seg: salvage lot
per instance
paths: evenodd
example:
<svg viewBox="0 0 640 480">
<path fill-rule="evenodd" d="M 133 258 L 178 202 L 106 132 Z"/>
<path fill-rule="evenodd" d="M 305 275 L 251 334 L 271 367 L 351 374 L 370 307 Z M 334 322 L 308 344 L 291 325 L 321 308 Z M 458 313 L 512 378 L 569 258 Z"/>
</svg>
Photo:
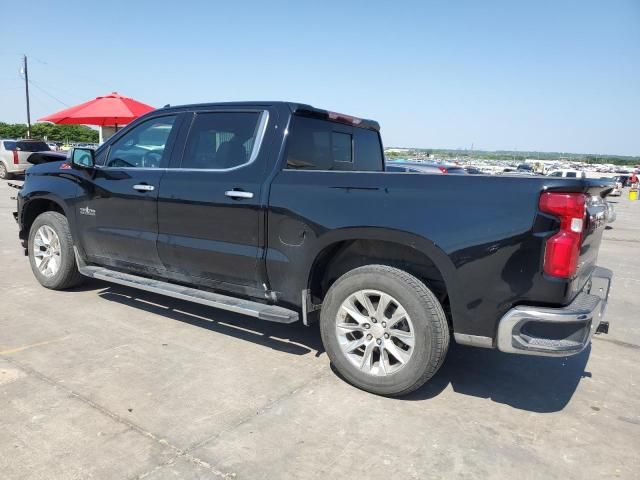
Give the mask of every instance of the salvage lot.
<svg viewBox="0 0 640 480">
<path fill-rule="evenodd" d="M 0 182 L 0 251 L 2 255 L 0 331 L 0 471 L 5 479 L 98 478 L 141 478 L 156 479 L 236 478 L 240 479 L 313 478 L 637 478 L 640 465 L 640 407 L 638 367 L 640 360 L 640 255 L 640 203 L 615 198 L 618 219 L 605 233 L 599 264 L 612 269 L 615 275 L 607 316 L 611 324 L 610 335 L 596 337 L 591 348 L 577 356 L 564 359 L 525 357 L 453 345 L 444 367 L 430 383 L 406 399 L 388 399 L 361 392 L 340 380 L 330 368 L 316 327 L 271 325 L 220 311 L 96 281 L 70 292 L 55 292 L 39 287 L 18 244 L 11 189 Z"/>
</svg>

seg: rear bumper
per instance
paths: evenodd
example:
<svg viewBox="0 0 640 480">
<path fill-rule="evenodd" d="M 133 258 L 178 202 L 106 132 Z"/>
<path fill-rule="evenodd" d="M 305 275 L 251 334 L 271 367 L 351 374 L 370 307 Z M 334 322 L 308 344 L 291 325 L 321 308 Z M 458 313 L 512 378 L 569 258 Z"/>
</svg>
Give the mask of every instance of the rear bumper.
<svg viewBox="0 0 640 480">
<path fill-rule="evenodd" d="M 579 353 L 589 344 L 592 336 L 598 332 L 608 332 L 608 322 L 603 321 L 607 303 L 611 281 L 613 275 L 611 271 L 597 266 L 586 289 L 579 293 L 571 304 L 561 308 L 534 307 L 521 305 L 509 310 L 501 319 L 499 323 L 496 344 L 497 348 L 504 352 L 545 356 L 567 356 Z"/>
</svg>

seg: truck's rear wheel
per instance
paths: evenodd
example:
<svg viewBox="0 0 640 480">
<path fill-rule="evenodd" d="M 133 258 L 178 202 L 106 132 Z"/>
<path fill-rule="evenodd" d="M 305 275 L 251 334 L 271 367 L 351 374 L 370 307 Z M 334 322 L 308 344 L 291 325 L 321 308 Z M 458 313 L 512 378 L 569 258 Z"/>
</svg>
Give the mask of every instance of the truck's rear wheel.
<svg viewBox="0 0 640 480">
<path fill-rule="evenodd" d="M 404 395 L 418 388 L 435 374 L 443 362 L 449 345 L 449 332 L 444 311 L 433 293 L 417 278 L 400 269 L 381 265 L 369 265 L 352 270 L 341 277 L 330 288 L 324 300 L 321 315 L 321 332 L 324 346 L 333 365 L 346 380 L 358 387 L 376 394 L 395 396 Z"/>
<path fill-rule="evenodd" d="M 29 257 L 32 270 L 38 281 L 47 288 L 58 290 L 69 288 L 80 284 L 84 278 L 77 269 L 72 240 L 68 222 L 65 216 L 57 212 L 45 212 L 38 216 L 33 223 L 30 230 L 28 246 Z"/>
</svg>

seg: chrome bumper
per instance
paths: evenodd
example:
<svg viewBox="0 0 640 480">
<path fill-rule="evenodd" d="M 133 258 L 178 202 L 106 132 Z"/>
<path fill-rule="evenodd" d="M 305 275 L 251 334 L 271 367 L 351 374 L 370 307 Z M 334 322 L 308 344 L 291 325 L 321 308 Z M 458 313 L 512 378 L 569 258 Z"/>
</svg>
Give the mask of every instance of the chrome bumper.
<svg viewBox="0 0 640 480">
<path fill-rule="evenodd" d="M 500 351 L 512 353 L 546 356 L 567 356 L 579 353 L 589 344 L 594 333 L 608 331 L 608 323 L 603 320 L 608 298 L 612 275 L 612 271 L 596 266 L 587 289 L 579 294 L 570 305 L 560 308 L 552 308 L 525 306 L 514 307 L 502 317 L 499 323 L 497 337 L 497 347 Z"/>
</svg>

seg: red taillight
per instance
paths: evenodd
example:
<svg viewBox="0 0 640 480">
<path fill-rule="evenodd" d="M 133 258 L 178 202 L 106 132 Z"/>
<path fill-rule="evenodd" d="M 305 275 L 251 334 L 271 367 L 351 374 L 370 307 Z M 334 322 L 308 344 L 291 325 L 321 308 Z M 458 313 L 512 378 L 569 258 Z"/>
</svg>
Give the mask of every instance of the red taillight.
<svg viewBox="0 0 640 480">
<path fill-rule="evenodd" d="M 440 166 L 438 167 L 440 171 L 444 174 L 447 174 L 448 172 L 447 168 L 445 167 Z"/>
<path fill-rule="evenodd" d="M 544 261 L 544 272 L 549 275 L 564 278 L 568 278 L 574 275 L 577 269 L 579 255 L 586 210 L 586 196 L 581 193 L 563 193 L 545 192 L 540 196 L 539 207 L 541 211 L 558 217 L 560 221 L 560 231 L 547 240 Z"/>
<path fill-rule="evenodd" d="M 13 164 L 15 164 L 15 165 L 19 164 L 19 160 L 18 153 L 16 150 L 13 150 Z"/>
</svg>

